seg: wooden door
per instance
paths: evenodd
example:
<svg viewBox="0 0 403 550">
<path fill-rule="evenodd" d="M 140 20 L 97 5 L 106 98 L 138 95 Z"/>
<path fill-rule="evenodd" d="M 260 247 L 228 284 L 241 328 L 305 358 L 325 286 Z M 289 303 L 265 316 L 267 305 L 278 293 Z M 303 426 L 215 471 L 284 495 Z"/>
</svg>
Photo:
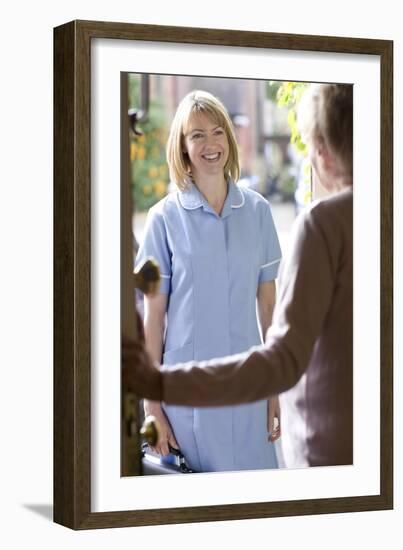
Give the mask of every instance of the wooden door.
<svg viewBox="0 0 403 550">
<path fill-rule="evenodd" d="M 128 73 L 121 73 L 121 333 L 135 339 L 138 337 L 136 328 L 135 307 L 135 292 L 133 271 L 135 250 L 132 223 L 134 208 L 131 189 L 131 170 L 129 148 L 130 144 L 129 135 L 128 92 Z M 135 394 L 128 391 L 124 384 L 122 377 L 121 389 L 121 476 L 141 475 L 141 444 L 139 432 L 141 422 L 139 404 L 139 400 Z"/>
</svg>

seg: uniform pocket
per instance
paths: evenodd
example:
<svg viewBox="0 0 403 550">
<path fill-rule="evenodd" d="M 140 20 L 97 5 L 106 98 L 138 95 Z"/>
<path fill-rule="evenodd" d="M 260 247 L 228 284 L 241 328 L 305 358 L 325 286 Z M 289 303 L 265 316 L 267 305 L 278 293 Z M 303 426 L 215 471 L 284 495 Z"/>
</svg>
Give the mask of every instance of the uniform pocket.
<svg viewBox="0 0 403 550">
<path fill-rule="evenodd" d="M 168 351 L 163 354 L 163 364 L 173 364 L 181 362 L 185 362 L 193 360 L 194 356 L 193 346 L 193 342 L 192 342 L 180 347 Z"/>
</svg>

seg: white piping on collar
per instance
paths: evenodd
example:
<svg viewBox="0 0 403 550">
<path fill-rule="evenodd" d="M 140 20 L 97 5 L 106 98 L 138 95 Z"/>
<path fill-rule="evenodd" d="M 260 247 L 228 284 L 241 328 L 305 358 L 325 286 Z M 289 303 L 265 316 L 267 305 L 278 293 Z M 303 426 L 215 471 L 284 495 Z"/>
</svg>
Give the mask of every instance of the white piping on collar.
<svg viewBox="0 0 403 550">
<path fill-rule="evenodd" d="M 180 203 L 182 207 L 188 210 L 195 210 L 203 206 L 204 204 L 201 198 L 200 198 L 199 202 L 192 206 L 188 205 L 189 204 L 184 204 L 183 199 L 183 195 L 188 191 L 178 191 L 178 196 Z M 235 191 L 238 191 L 240 194 L 242 199 L 240 204 L 231 204 L 231 208 L 240 208 L 244 205 L 245 201 L 244 193 L 242 191 L 240 187 L 233 183 L 228 184 L 230 185 L 234 185 L 235 187 Z"/>
<path fill-rule="evenodd" d="M 203 202 L 199 196 L 199 202 L 195 203 L 197 202 L 193 200 L 190 201 L 194 203 L 195 204 L 191 206 L 185 203 L 189 197 L 185 197 L 185 193 L 192 193 L 192 199 L 195 198 L 194 194 L 195 193 L 188 189 L 183 191 L 182 190 L 178 190 L 177 192 L 179 201 L 182 207 L 188 210 L 194 210 L 199 208 L 203 206 Z M 190 184 L 193 185 L 195 184 Z"/>
<path fill-rule="evenodd" d="M 179 196 L 180 204 L 181 202 L 182 207 L 188 210 L 195 210 L 203 206 L 203 204 L 200 200 L 200 203 L 195 206 L 189 207 L 191 206 L 185 205 L 184 205 L 181 199 L 181 196 Z"/>
<path fill-rule="evenodd" d="M 245 198 L 243 193 L 240 187 L 238 185 L 236 188 L 240 193 L 242 198 L 242 202 L 238 205 L 235 205 L 231 204 L 231 207 L 234 208 L 240 208 L 244 205 L 245 201 Z M 235 185 L 234 183 L 233 185 Z"/>
</svg>

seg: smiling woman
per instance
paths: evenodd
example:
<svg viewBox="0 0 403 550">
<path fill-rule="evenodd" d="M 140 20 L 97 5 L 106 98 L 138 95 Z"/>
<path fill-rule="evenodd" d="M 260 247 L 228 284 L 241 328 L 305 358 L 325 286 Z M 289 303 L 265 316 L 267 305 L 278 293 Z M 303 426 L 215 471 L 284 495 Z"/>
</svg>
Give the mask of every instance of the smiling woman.
<svg viewBox="0 0 403 550">
<path fill-rule="evenodd" d="M 172 181 L 182 190 L 186 189 L 190 178 L 195 178 L 198 164 L 197 155 L 209 155 L 219 152 L 220 156 L 221 167 L 218 173 L 221 179 L 238 181 L 240 173 L 240 169 L 238 148 L 232 123 L 224 105 L 210 93 L 202 91 L 193 91 L 186 96 L 179 105 L 171 126 L 167 147 L 167 157 Z M 203 170 L 203 165 L 199 168 Z"/>
<path fill-rule="evenodd" d="M 227 163 L 229 154 L 229 146 L 226 134 L 221 126 L 217 126 L 215 122 L 202 113 L 198 114 L 193 114 L 188 123 L 184 136 L 184 153 L 188 156 L 194 179 L 207 179 L 211 177 L 215 178 L 218 175 L 223 176 L 226 163 Z"/>
<path fill-rule="evenodd" d="M 168 365 L 183 361 L 208 359 L 244 351 L 259 343 L 270 324 L 275 298 L 275 283 L 281 252 L 268 201 L 256 192 L 236 185 L 240 172 L 238 148 L 230 118 L 223 104 L 209 92 L 195 91 L 187 95 L 179 105 L 171 126 L 167 147 L 167 157 L 171 179 L 179 188 L 150 209 L 143 238 L 136 260 L 138 265 L 148 256 L 153 256 L 159 263 L 162 275 L 160 294 L 145 298 L 144 326 L 147 349 L 154 360 Z M 268 401 L 264 399 L 252 404 L 219 408 L 175 407 L 146 400 L 144 404 L 145 414 L 153 414 L 160 423 L 160 439 L 153 449 L 163 457 L 169 454 L 169 446 L 180 447 L 192 469 L 198 472 L 277 468 L 277 460 L 273 441 L 279 437 L 279 409 L 277 396 Z"/>
</svg>

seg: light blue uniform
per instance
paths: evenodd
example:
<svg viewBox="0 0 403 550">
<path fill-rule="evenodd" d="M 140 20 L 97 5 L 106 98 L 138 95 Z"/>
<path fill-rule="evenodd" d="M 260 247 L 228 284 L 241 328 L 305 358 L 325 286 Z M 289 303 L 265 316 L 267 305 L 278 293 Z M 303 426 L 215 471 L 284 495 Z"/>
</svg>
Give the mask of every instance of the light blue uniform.
<svg viewBox="0 0 403 550">
<path fill-rule="evenodd" d="M 268 202 L 258 193 L 230 183 L 221 216 L 216 213 L 193 183 L 188 190 L 171 193 L 149 210 L 143 241 L 137 254 L 136 263 L 140 263 L 146 256 L 153 256 L 159 263 L 162 276 L 160 292 L 169 294 L 163 364 L 172 364 L 194 360 L 204 360 L 242 352 L 261 342 L 256 315 L 256 292 L 259 284 L 276 278 L 281 255 L 278 239 Z M 164 405 L 164 409 L 189 466 L 197 471 L 216 471 L 276 468 L 277 464 L 274 445 L 267 441 L 267 400 L 245 405 L 213 408 L 196 408 Z"/>
</svg>

